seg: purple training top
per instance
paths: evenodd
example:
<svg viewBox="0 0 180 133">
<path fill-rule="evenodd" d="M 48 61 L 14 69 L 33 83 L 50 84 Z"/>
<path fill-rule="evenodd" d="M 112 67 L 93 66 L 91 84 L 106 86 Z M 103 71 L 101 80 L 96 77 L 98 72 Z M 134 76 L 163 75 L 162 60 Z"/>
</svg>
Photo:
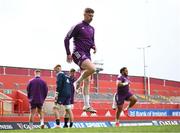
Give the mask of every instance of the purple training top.
<svg viewBox="0 0 180 133">
<path fill-rule="evenodd" d="M 117 93 L 123 94 L 121 93 L 125 94 L 123 93 L 128 93 L 129 91 L 129 85 L 127 85 L 125 86 L 117 87 Z M 123 82 L 121 83 L 128 82 L 129 83 L 130 82 L 127 76 L 125 76 L 121 75 L 123 76 L 118 76 L 118 79 L 116 80 Z"/>
<path fill-rule="evenodd" d="M 115 98 L 117 105 L 121 105 L 124 104 L 124 101 L 129 99 L 133 94 L 130 92 L 129 91 L 129 85 L 124 86 L 119 87 L 119 85 L 117 88 L 117 92 Z M 121 81 L 122 83 L 127 82 L 129 83 L 129 80 L 127 76 L 122 76 L 124 75 L 118 77 L 118 81 Z"/>
<path fill-rule="evenodd" d="M 66 36 L 64 40 L 65 47 L 66 51 L 66 54 L 69 55 L 71 54 L 69 47 L 70 43 L 69 41 L 73 36 L 73 43 L 74 45 L 73 52 L 77 51 L 81 51 L 88 55 L 89 57 L 90 55 L 90 51 L 91 47 L 93 50 L 95 45 L 94 40 L 94 28 L 88 23 L 84 21 L 82 21 L 82 22 L 72 27 L 71 29 Z"/>
<path fill-rule="evenodd" d="M 29 81 L 27 88 L 27 95 L 30 103 L 33 104 L 43 104 L 48 92 L 48 88 L 46 83 L 39 77 L 37 77 L 33 78 L 33 79 Z"/>
</svg>

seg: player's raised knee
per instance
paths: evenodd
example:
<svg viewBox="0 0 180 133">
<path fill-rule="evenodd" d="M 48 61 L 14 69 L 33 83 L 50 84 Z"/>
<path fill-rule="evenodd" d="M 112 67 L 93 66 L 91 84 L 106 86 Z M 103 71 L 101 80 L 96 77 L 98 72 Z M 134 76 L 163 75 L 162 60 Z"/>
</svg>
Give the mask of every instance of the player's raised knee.
<svg viewBox="0 0 180 133">
<path fill-rule="evenodd" d="M 93 66 L 90 70 L 91 73 L 93 74 L 96 70 L 95 66 L 94 68 Z"/>
</svg>

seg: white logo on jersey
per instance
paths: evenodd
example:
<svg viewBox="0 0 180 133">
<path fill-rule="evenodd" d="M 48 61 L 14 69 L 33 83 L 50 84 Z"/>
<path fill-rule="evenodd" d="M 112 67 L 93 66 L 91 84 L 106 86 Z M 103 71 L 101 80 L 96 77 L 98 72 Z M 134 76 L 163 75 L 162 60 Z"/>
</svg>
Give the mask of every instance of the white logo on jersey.
<svg viewBox="0 0 180 133">
<path fill-rule="evenodd" d="M 74 54 L 75 55 L 78 60 L 81 56 L 77 50 Z"/>
<path fill-rule="evenodd" d="M 69 83 L 70 83 L 69 79 L 67 79 L 66 82 Z"/>
</svg>

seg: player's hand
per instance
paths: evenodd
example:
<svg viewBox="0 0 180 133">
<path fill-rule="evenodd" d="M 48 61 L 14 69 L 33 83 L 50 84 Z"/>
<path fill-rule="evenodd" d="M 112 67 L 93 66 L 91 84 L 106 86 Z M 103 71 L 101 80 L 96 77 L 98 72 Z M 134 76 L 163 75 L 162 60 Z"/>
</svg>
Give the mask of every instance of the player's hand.
<svg viewBox="0 0 180 133">
<path fill-rule="evenodd" d="M 73 59 L 72 60 L 72 55 L 67 55 L 67 62 L 70 63 L 71 63 Z"/>
<path fill-rule="evenodd" d="M 123 82 L 122 85 L 125 86 L 129 85 L 129 82 Z"/>
<path fill-rule="evenodd" d="M 56 95 L 54 103 L 57 104 L 58 101 L 58 97 Z"/>
<path fill-rule="evenodd" d="M 54 95 L 55 103 L 57 103 L 58 99 L 58 92 L 55 92 L 55 97 Z"/>
<path fill-rule="evenodd" d="M 93 53 L 95 54 L 97 52 L 96 49 L 95 49 Z"/>
<path fill-rule="evenodd" d="M 54 100 L 55 99 L 56 102 L 58 100 L 58 96 L 55 96 Z"/>
<path fill-rule="evenodd" d="M 79 88 L 75 90 L 76 94 L 81 94 L 82 90 L 82 88 Z"/>
<path fill-rule="evenodd" d="M 93 53 L 95 54 L 97 51 L 97 50 L 96 46 L 93 46 L 93 51 L 94 49 Z"/>
</svg>

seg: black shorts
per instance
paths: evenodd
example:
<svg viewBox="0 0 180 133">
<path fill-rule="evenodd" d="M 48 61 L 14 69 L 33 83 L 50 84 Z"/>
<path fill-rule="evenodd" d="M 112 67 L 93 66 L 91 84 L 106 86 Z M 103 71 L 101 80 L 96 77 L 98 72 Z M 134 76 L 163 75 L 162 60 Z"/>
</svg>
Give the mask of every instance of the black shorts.
<svg viewBox="0 0 180 133">
<path fill-rule="evenodd" d="M 60 97 L 58 100 L 58 104 L 59 104 L 62 105 L 60 104 L 65 105 L 70 105 L 71 103 L 70 104 L 71 97 Z"/>
<path fill-rule="evenodd" d="M 39 103 L 31 103 L 30 106 L 31 104 L 31 109 L 34 109 L 39 108 L 37 109 L 42 109 L 43 104 Z"/>
</svg>

